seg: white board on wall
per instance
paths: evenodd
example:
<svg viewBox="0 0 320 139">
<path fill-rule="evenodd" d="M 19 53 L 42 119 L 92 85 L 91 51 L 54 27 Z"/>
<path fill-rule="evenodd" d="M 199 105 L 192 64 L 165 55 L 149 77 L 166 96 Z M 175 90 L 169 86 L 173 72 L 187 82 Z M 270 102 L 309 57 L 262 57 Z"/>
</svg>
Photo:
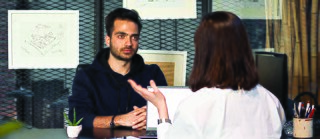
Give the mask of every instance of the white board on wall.
<svg viewBox="0 0 320 139">
<path fill-rule="evenodd" d="M 196 0 L 123 0 L 123 6 L 124 8 L 133 9 L 137 11 L 142 19 L 193 19 L 197 18 L 197 13 Z"/>
<path fill-rule="evenodd" d="M 238 16 L 242 19 L 282 19 L 282 0 L 216 0 L 212 1 L 212 10 L 215 11 L 228 11 L 232 12 Z"/>
</svg>

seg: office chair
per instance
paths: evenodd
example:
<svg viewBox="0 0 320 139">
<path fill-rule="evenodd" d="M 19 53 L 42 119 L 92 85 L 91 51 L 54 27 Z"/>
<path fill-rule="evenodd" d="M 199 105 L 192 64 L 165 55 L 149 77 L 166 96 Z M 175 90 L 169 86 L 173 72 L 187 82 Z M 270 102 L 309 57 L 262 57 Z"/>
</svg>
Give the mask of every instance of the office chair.
<svg viewBox="0 0 320 139">
<path fill-rule="evenodd" d="M 293 101 L 289 100 L 288 97 L 288 73 L 287 62 L 287 58 L 286 54 L 281 53 L 269 52 L 255 52 L 255 62 L 257 67 L 259 78 L 259 83 L 264 87 L 274 94 L 279 100 L 285 111 L 287 119 L 288 119 L 292 118 L 293 112 L 292 114 Z"/>
<path fill-rule="evenodd" d="M 80 70 L 88 68 L 90 65 L 91 64 L 79 64 L 76 69 L 76 72 Z"/>
</svg>

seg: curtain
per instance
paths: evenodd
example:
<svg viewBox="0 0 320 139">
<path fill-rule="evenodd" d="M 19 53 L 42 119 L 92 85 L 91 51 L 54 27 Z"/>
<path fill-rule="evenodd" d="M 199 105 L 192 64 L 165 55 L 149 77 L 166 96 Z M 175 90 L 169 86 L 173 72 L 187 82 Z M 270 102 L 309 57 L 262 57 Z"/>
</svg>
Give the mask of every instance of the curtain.
<svg viewBox="0 0 320 139">
<path fill-rule="evenodd" d="M 295 97 L 300 93 L 305 92 L 312 92 L 320 102 L 319 88 L 320 86 L 320 44 L 319 46 L 320 34 L 319 28 L 320 24 L 319 5 L 319 0 L 266 0 L 266 44 L 266 48 L 274 48 L 274 52 L 285 53 L 288 57 L 288 90 L 289 98 L 293 99 Z M 275 10 L 281 10 L 282 19 L 272 19 Z"/>
</svg>

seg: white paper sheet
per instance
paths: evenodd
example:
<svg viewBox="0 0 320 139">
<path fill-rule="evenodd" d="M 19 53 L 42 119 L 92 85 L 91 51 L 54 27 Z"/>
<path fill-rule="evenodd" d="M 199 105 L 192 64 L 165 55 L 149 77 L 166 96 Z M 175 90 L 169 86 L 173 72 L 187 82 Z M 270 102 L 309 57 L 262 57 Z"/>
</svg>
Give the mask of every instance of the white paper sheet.
<svg viewBox="0 0 320 139">
<path fill-rule="evenodd" d="M 123 7 L 126 8 L 131 9 L 135 9 L 139 14 L 142 19 L 178 19 L 193 18 L 197 18 L 196 9 L 196 0 L 123 0 Z"/>
</svg>

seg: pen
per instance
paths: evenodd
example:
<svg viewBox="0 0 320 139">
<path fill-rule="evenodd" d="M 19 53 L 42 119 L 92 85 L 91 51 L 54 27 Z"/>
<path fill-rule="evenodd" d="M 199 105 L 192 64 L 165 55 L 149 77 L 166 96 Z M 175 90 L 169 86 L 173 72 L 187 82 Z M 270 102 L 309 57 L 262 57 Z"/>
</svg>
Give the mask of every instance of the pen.
<svg viewBox="0 0 320 139">
<path fill-rule="evenodd" d="M 311 110 L 311 106 L 307 107 L 307 108 L 305 117 L 308 118 L 310 114 Z"/>
<path fill-rule="evenodd" d="M 294 117 L 298 118 L 298 116 L 297 107 L 295 103 L 294 104 L 294 111 L 293 109 L 294 113 Z"/>
<path fill-rule="evenodd" d="M 301 102 L 299 102 L 298 105 L 298 117 L 300 117 L 301 106 Z"/>
<path fill-rule="evenodd" d="M 298 119 L 300 116 L 301 104 L 301 102 L 299 102 L 298 105 L 297 110 L 298 108 Z"/>
<path fill-rule="evenodd" d="M 306 110 L 304 106 L 304 103 L 303 105 L 302 103 L 301 108 L 299 116 L 300 114 L 300 118 L 305 118 L 305 114 Z"/>
<path fill-rule="evenodd" d="M 313 108 L 308 118 L 313 118 L 314 113 L 315 109 L 316 108 Z"/>
<path fill-rule="evenodd" d="M 309 112 L 310 102 L 308 101 L 307 103 L 305 115 L 304 115 L 307 119 L 307 115 Z"/>
</svg>

